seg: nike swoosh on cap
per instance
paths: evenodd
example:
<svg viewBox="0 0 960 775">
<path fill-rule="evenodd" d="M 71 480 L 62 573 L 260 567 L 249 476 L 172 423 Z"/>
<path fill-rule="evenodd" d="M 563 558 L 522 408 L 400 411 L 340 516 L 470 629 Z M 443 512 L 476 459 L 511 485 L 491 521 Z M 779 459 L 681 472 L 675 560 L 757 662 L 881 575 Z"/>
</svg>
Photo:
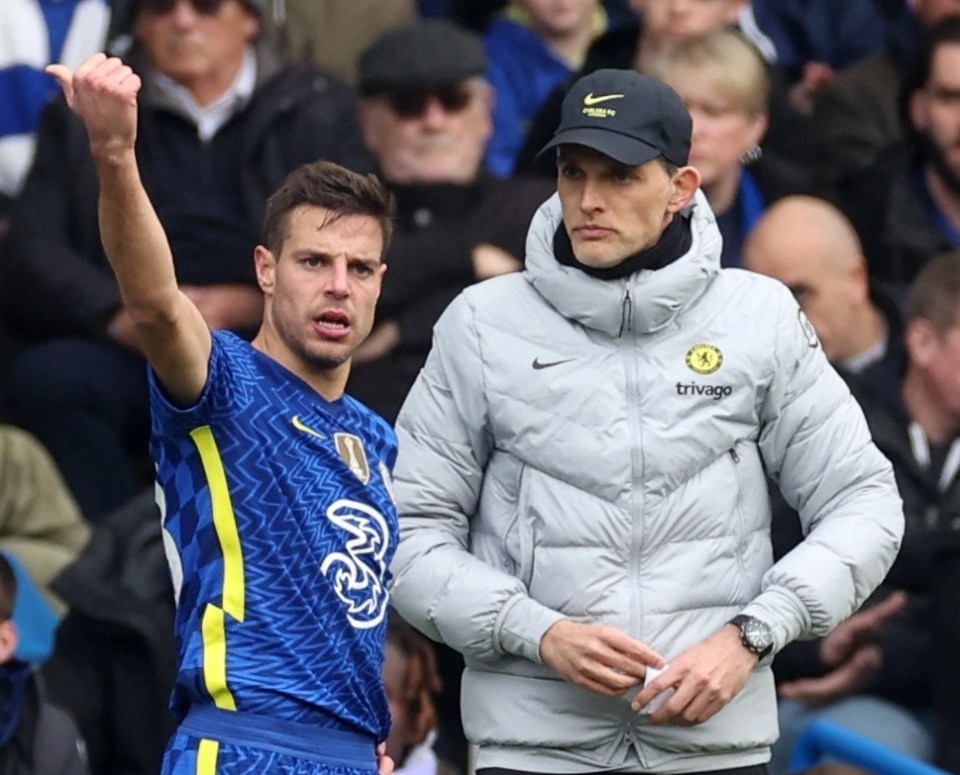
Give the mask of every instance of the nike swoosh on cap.
<svg viewBox="0 0 960 775">
<path fill-rule="evenodd" d="M 583 104 L 587 106 L 595 105 L 604 102 L 617 99 L 621 99 L 626 95 L 622 94 L 611 94 L 594 97 L 591 91 L 583 99 Z"/>
</svg>

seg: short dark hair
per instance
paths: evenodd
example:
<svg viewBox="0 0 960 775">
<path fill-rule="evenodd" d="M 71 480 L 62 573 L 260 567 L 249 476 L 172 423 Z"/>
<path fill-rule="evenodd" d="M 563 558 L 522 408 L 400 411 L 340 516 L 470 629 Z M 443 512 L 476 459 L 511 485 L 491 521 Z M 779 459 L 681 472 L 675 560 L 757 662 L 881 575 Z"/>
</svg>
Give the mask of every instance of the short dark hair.
<svg viewBox="0 0 960 775">
<path fill-rule="evenodd" d="M 320 161 L 302 165 L 289 174 L 284 183 L 268 200 L 265 213 L 263 230 L 264 244 L 278 258 L 284 242 L 289 235 L 289 214 L 300 206 L 314 206 L 329 210 L 336 217 L 347 215 L 361 215 L 376 218 L 379 222 L 383 238 L 383 254 L 385 254 L 392 234 L 392 220 L 395 208 L 393 198 L 382 182 L 373 174 L 364 175 L 328 161 Z"/>
<path fill-rule="evenodd" d="M 10 620 L 12 618 L 17 594 L 17 581 L 11 564 L 4 554 L 0 551 L 0 623 Z"/>
<path fill-rule="evenodd" d="M 912 283 L 907 300 L 907 317 L 910 321 L 920 318 L 929 321 L 939 333 L 943 334 L 960 323 L 960 249 L 954 249 L 938 255 L 924 265 Z"/>
<path fill-rule="evenodd" d="M 910 94 L 925 87 L 931 75 L 933 59 L 938 49 L 945 45 L 960 44 L 960 15 L 948 15 L 927 29 L 921 32 L 919 48 L 907 73 L 904 84 L 904 93 L 901 97 L 902 101 L 909 99 Z"/>
</svg>

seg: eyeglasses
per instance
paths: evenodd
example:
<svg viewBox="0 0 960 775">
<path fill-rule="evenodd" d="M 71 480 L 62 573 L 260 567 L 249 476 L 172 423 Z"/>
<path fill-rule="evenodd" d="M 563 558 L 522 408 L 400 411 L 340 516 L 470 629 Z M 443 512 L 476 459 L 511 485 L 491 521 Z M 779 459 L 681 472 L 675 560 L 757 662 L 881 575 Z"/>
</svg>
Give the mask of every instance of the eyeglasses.
<svg viewBox="0 0 960 775">
<path fill-rule="evenodd" d="M 175 7 L 178 0 L 141 0 L 140 4 L 143 11 L 159 16 L 169 14 Z M 195 12 L 201 15 L 210 16 L 214 15 L 219 11 L 225 0 L 189 0 Z"/>
<path fill-rule="evenodd" d="M 444 110 L 449 113 L 457 113 L 465 109 L 471 100 L 471 92 L 460 83 L 430 88 L 414 88 L 390 93 L 387 98 L 393 110 L 401 118 L 415 118 L 421 116 L 425 110 L 430 99 L 435 97 L 440 103 Z"/>
</svg>

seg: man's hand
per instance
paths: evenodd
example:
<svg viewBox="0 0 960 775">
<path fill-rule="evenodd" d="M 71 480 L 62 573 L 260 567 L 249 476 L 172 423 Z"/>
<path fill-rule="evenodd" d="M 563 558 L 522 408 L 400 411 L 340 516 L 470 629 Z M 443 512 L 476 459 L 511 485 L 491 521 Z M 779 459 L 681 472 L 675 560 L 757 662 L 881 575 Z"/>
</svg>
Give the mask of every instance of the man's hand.
<svg viewBox="0 0 960 775">
<path fill-rule="evenodd" d="M 908 597 L 905 592 L 897 591 L 878 604 L 854 614 L 835 628 L 830 634 L 821 641 L 820 658 L 824 664 L 835 669 L 818 678 L 801 679 L 783 683 L 778 688 L 778 696 L 785 698 L 799 700 L 813 705 L 826 703 L 853 694 L 867 686 L 874 678 L 883 664 L 883 651 L 873 643 L 885 624 L 906 608 Z"/>
<path fill-rule="evenodd" d="M 717 633 L 696 645 L 671 661 L 670 666 L 644 687 L 631 704 L 636 711 L 644 708 L 663 692 L 673 689 L 673 693 L 648 717 L 651 723 L 662 724 L 693 725 L 705 722 L 729 703 L 741 690 L 758 662 L 758 657 L 746 649 L 741 642 L 739 629 L 733 625 L 726 625 Z"/>
<path fill-rule="evenodd" d="M 616 628 L 603 625 L 561 620 L 548 629 L 541 640 L 540 649 L 541 658 L 565 680 L 590 691 L 606 696 L 617 696 L 644 680 L 647 665 L 658 668 L 664 664 L 663 657 L 641 642 L 628 636 Z"/>
<path fill-rule="evenodd" d="M 386 752 L 386 742 L 382 742 L 377 746 L 376 751 L 378 770 L 378 775 L 392 775 L 395 768 L 395 763 L 392 757 L 388 756 Z"/>
<path fill-rule="evenodd" d="M 475 279 L 479 281 L 497 276 L 522 270 L 522 263 L 510 253 L 494 245 L 486 243 L 481 243 L 473 248 L 471 255 Z"/>
<path fill-rule="evenodd" d="M 94 157 L 98 159 L 110 159 L 133 150 L 136 137 L 137 119 L 137 95 L 141 87 L 141 79 L 119 59 L 106 57 L 101 52 L 90 57 L 74 71 L 60 64 L 49 65 L 45 71 L 58 80 L 63 89 L 69 106 L 85 125 Z"/>
<path fill-rule="evenodd" d="M 858 612 L 839 624 L 833 631 L 822 640 L 820 650 L 821 659 L 825 665 L 834 666 L 840 665 L 863 646 L 872 642 L 886 623 L 892 618 L 904 610 L 908 601 L 908 595 L 901 590 L 893 593 L 880 603 Z"/>
<path fill-rule="evenodd" d="M 788 99 L 792 106 L 801 113 L 808 116 L 813 113 L 818 93 L 824 86 L 832 80 L 835 75 L 834 69 L 829 64 L 818 62 L 807 62 L 799 79 L 789 90 Z"/>
<path fill-rule="evenodd" d="M 802 701 L 812 705 L 824 704 L 853 694 L 860 690 L 872 680 L 882 666 L 883 656 L 879 647 L 875 645 L 866 645 L 861 647 L 838 667 L 826 675 L 818 678 L 802 679 L 783 683 L 778 688 L 778 697 Z"/>
<path fill-rule="evenodd" d="M 238 284 L 220 284 L 208 286 L 181 286 L 183 293 L 196 305 L 208 326 L 211 330 L 254 328 L 259 324 L 262 318 L 263 302 L 262 292 L 257 287 Z"/>
<path fill-rule="evenodd" d="M 354 352 L 350 361 L 355 364 L 367 363 L 387 356 L 400 344 L 402 337 L 400 326 L 396 320 L 388 320 L 378 323 L 371 333 Z"/>
</svg>

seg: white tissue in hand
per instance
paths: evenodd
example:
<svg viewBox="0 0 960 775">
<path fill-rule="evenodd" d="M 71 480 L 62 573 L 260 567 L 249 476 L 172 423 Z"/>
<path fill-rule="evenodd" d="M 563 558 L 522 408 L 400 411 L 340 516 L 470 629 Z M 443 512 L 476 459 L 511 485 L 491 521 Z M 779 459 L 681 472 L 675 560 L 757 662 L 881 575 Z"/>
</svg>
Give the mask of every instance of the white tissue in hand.
<svg viewBox="0 0 960 775">
<path fill-rule="evenodd" d="M 663 691 L 655 697 L 645 706 L 639 709 L 640 714 L 648 715 L 651 714 L 661 707 L 673 694 L 675 690 L 672 687 Z M 647 667 L 644 679 L 644 686 L 653 681 L 662 673 L 669 669 L 669 664 L 665 664 L 662 668 Z"/>
</svg>

